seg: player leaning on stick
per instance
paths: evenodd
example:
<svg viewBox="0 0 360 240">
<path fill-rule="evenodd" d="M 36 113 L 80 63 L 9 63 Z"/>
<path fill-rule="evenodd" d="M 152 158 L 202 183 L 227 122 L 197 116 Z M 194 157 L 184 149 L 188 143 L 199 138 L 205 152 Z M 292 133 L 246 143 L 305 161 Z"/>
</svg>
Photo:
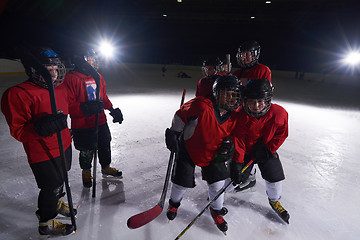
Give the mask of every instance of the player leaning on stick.
<svg viewBox="0 0 360 240">
<path fill-rule="evenodd" d="M 265 180 L 266 192 L 271 206 L 275 211 L 285 222 L 289 223 L 289 214 L 281 205 L 279 201 L 282 193 L 282 182 L 285 178 L 284 172 L 277 151 L 288 136 L 288 114 L 284 108 L 277 104 L 272 104 L 271 101 L 273 94 L 273 88 L 271 83 L 266 79 L 254 79 L 249 81 L 244 90 L 242 108 L 237 109 L 239 114 L 236 127 L 233 133 L 235 146 L 234 159 L 232 169 L 235 175 L 252 159 L 258 164 L 263 179 Z M 241 176 L 233 177 L 236 184 L 246 181 L 250 174 L 251 169 L 253 165 Z"/>
<path fill-rule="evenodd" d="M 43 77 L 35 69 L 33 63 L 26 58 L 21 58 L 22 63 L 29 78 L 27 81 L 10 88 L 3 93 L 1 104 L 1 109 L 9 126 L 11 135 L 23 144 L 27 157 L 29 163 L 40 191 L 38 198 L 38 210 L 35 212 L 39 220 L 39 225 L 38 230 L 41 235 L 66 235 L 71 233 L 74 229 L 72 225 L 61 223 L 54 219 L 58 213 L 69 217 L 70 213 L 69 206 L 59 199 L 66 193 L 63 193 L 64 175 L 62 166 L 64 160 L 60 156 L 59 146 L 56 133 L 61 131 L 67 164 L 67 170 L 70 170 L 71 164 L 71 139 L 70 132 L 67 126 L 68 102 L 68 97 L 66 87 L 62 84 L 65 74 L 65 68 L 57 54 L 49 48 L 35 47 L 27 50 L 29 50 L 31 55 L 50 72 L 53 82 L 56 99 L 57 107 L 59 111 L 57 114 L 52 114 L 50 98 L 47 84 Z"/>
<path fill-rule="evenodd" d="M 195 180 L 194 176 L 195 166 L 201 167 L 202 171 L 202 177 L 208 184 L 209 199 L 213 199 L 217 193 L 225 184 L 225 180 L 230 181 L 230 173 L 226 163 L 231 160 L 233 151 L 233 144 L 227 139 L 234 127 L 236 118 L 234 110 L 240 105 L 240 81 L 234 76 L 228 75 L 218 76 L 213 86 L 214 98 L 211 99 L 200 96 L 193 99 L 184 104 L 176 113 L 172 122 L 171 128 L 166 130 L 166 142 L 168 149 L 177 153 L 174 169 L 173 181 L 167 214 L 168 219 L 173 220 L 176 216 L 181 201 L 187 189 L 195 187 Z M 226 232 L 228 227 L 226 222 L 223 217 L 228 211 L 223 205 L 224 195 L 222 194 L 211 206 L 210 211 L 216 225 L 221 231 Z"/>
<path fill-rule="evenodd" d="M 122 123 L 123 117 L 121 110 L 118 108 L 114 109 L 112 104 L 107 95 L 106 88 L 106 84 L 104 79 L 100 74 L 100 98 L 98 101 L 95 95 L 97 86 L 95 81 L 86 67 L 86 61 L 82 65 L 80 61 L 80 64 L 76 65 L 74 70 L 66 74 L 64 83 L 71 93 L 72 101 L 69 112 L 71 119 L 71 126 L 75 148 L 80 151 L 79 157 L 79 161 L 82 172 L 83 187 L 90 188 L 92 184 L 91 170 L 95 144 L 97 143 L 99 162 L 102 168 L 103 175 L 118 177 L 122 177 L 122 172 L 110 166 L 111 160 L 111 135 L 104 110 L 105 109 L 109 110 L 114 122 Z M 93 49 L 87 48 L 80 51 L 81 56 L 96 70 L 98 65 L 96 54 Z M 99 121 L 98 126 L 98 136 L 95 136 L 95 114 L 98 114 Z"/>
</svg>

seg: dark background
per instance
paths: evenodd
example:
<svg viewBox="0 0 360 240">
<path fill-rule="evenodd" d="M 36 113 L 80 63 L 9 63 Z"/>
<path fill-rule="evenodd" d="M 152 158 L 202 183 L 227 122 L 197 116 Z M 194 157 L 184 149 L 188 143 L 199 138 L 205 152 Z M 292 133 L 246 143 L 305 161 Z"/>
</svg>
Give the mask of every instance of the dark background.
<svg viewBox="0 0 360 240">
<path fill-rule="evenodd" d="M 208 57 L 216 55 L 224 59 L 226 53 L 231 53 L 234 67 L 236 67 L 235 54 L 241 42 L 248 40 L 257 40 L 262 47 L 260 61 L 272 69 L 283 70 L 321 72 L 344 71 L 336 61 L 347 48 L 359 49 L 360 41 L 360 15 L 357 1 L 311 0 L 274 0 L 270 5 L 261 0 L 183 0 L 182 4 L 174 0 L 112 0 L 92 1 L 70 0 L 0 0 L 0 26 L 1 30 L 0 49 L 2 57 L 11 56 L 14 45 L 26 43 L 50 46 L 60 53 L 73 51 L 82 44 L 94 44 L 100 37 L 111 39 L 119 47 L 119 61 L 149 63 L 199 65 Z M 165 12 L 168 17 L 162 17 Z M 255 15 L 255 19 L 249 18 Z"/>
</svg>

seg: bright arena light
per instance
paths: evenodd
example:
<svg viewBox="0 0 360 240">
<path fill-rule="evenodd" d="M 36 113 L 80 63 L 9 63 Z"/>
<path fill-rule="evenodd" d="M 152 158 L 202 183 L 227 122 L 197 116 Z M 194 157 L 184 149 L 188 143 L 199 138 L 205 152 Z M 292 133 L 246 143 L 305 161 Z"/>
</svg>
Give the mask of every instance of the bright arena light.
<svg viewBox="0 0 360 240">
<path fill-rule="evenodd" d="M 115 48 L 111 43 L 104 41 L 99 44 L 99 52 L 103 57 L 108 58 L 113 58 L 114 56 Z"/>
<path fill-rule="evenodd" d="M 348 54 L 347 55 L 344 59 L 344 63 L 346 63 L 346 64 L 354 66 L 360 64 L 360 52 L 352 52 Z"/>
</svg>

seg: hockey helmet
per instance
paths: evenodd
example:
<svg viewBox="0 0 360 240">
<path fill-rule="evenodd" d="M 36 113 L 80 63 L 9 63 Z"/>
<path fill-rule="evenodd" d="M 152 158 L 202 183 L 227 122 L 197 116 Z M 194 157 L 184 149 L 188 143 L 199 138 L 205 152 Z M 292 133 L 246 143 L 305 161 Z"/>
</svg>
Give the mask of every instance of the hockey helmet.
<svg viewBox="0 0 360 240">
<path fill-rule="evenodd" d="M 34 63 L 31 61 L 35 60 L 42 65 L 48 69 L 52 77 L 53 82 L 53 86 L 56 87 L 63 83 L 66 73 L 66 69 L 59 56 L 59 55 L 50 48 L 44 47 L 32 47 L 25 50 L 27 51 L 24 56 L 20 57 L 26 73 L 30 78 L 30 80 L 39 86 L 44 88 L 48 88 L 48 85 L 43 77 L 34 67 Z M 33 58 L 28 58 L 29 54 Z"/>
<path fill-rule="evenodd" d="M 244 97 L 243 106 L 245 111 L 250 115 L 256 117 L 260 117 L 264 115 L 270 108 L 273 94 L 273 87 L 271 83 L 268 79 L 250 79 L 244 89 Z M 263 108 L 258 110 L 259 111 L 254 111 L 249 108 L 250 101 L 257 101 L 255 102 L 259 104 L 259 103 L 263 104 Z"/>
<path fill-rule="evenodd" d="M 221 71 L 223 64 L 223 62 L 217 57 L 215 58 L 211 58 L 203 61 L 202 71 L 204 76 L 208 76 L 220 74 L 218 73 Z"/>
<path fill-rule="evenodd" d="M 241 82 L 236 76 L 232 75 L 220 75 L 215 81 L 213 85 L 213 93 L 217 106 L 228 111 L 230 111 L 234 110 L 239 107 L 241 100 L 241 86 L 242 88 Z"/>
<path fill-rule="evenodd" d="M 260 53 L 261 48 L 258 42 L 256 41 L 249 41 L 242 43 L 238 49 L 238 51 L 236 57 L 238 63 L 241 68 L 243 68 L 247 69 L 252 67 L 257 64 L 258 64 Z"/>
</svg>

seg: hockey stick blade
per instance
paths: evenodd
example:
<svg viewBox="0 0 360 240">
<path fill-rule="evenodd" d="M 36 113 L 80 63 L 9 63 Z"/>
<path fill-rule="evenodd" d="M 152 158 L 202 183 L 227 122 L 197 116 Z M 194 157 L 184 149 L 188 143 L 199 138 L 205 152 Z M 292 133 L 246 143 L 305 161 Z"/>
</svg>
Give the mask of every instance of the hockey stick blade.
<svg viewBox="0 0 360 240">
<path fill-rule="evenodd" d="M 163 208 L 159 205 L 161 204 L 157 204 L 157 205 L 150 209 L 146 211 L 133 216 L 128 219 L 127 224 L 128 228 L 133 229 L 139 228 L 140 227 L 150 222 L 160 215 L 163 210 Z"/>
</svg>

